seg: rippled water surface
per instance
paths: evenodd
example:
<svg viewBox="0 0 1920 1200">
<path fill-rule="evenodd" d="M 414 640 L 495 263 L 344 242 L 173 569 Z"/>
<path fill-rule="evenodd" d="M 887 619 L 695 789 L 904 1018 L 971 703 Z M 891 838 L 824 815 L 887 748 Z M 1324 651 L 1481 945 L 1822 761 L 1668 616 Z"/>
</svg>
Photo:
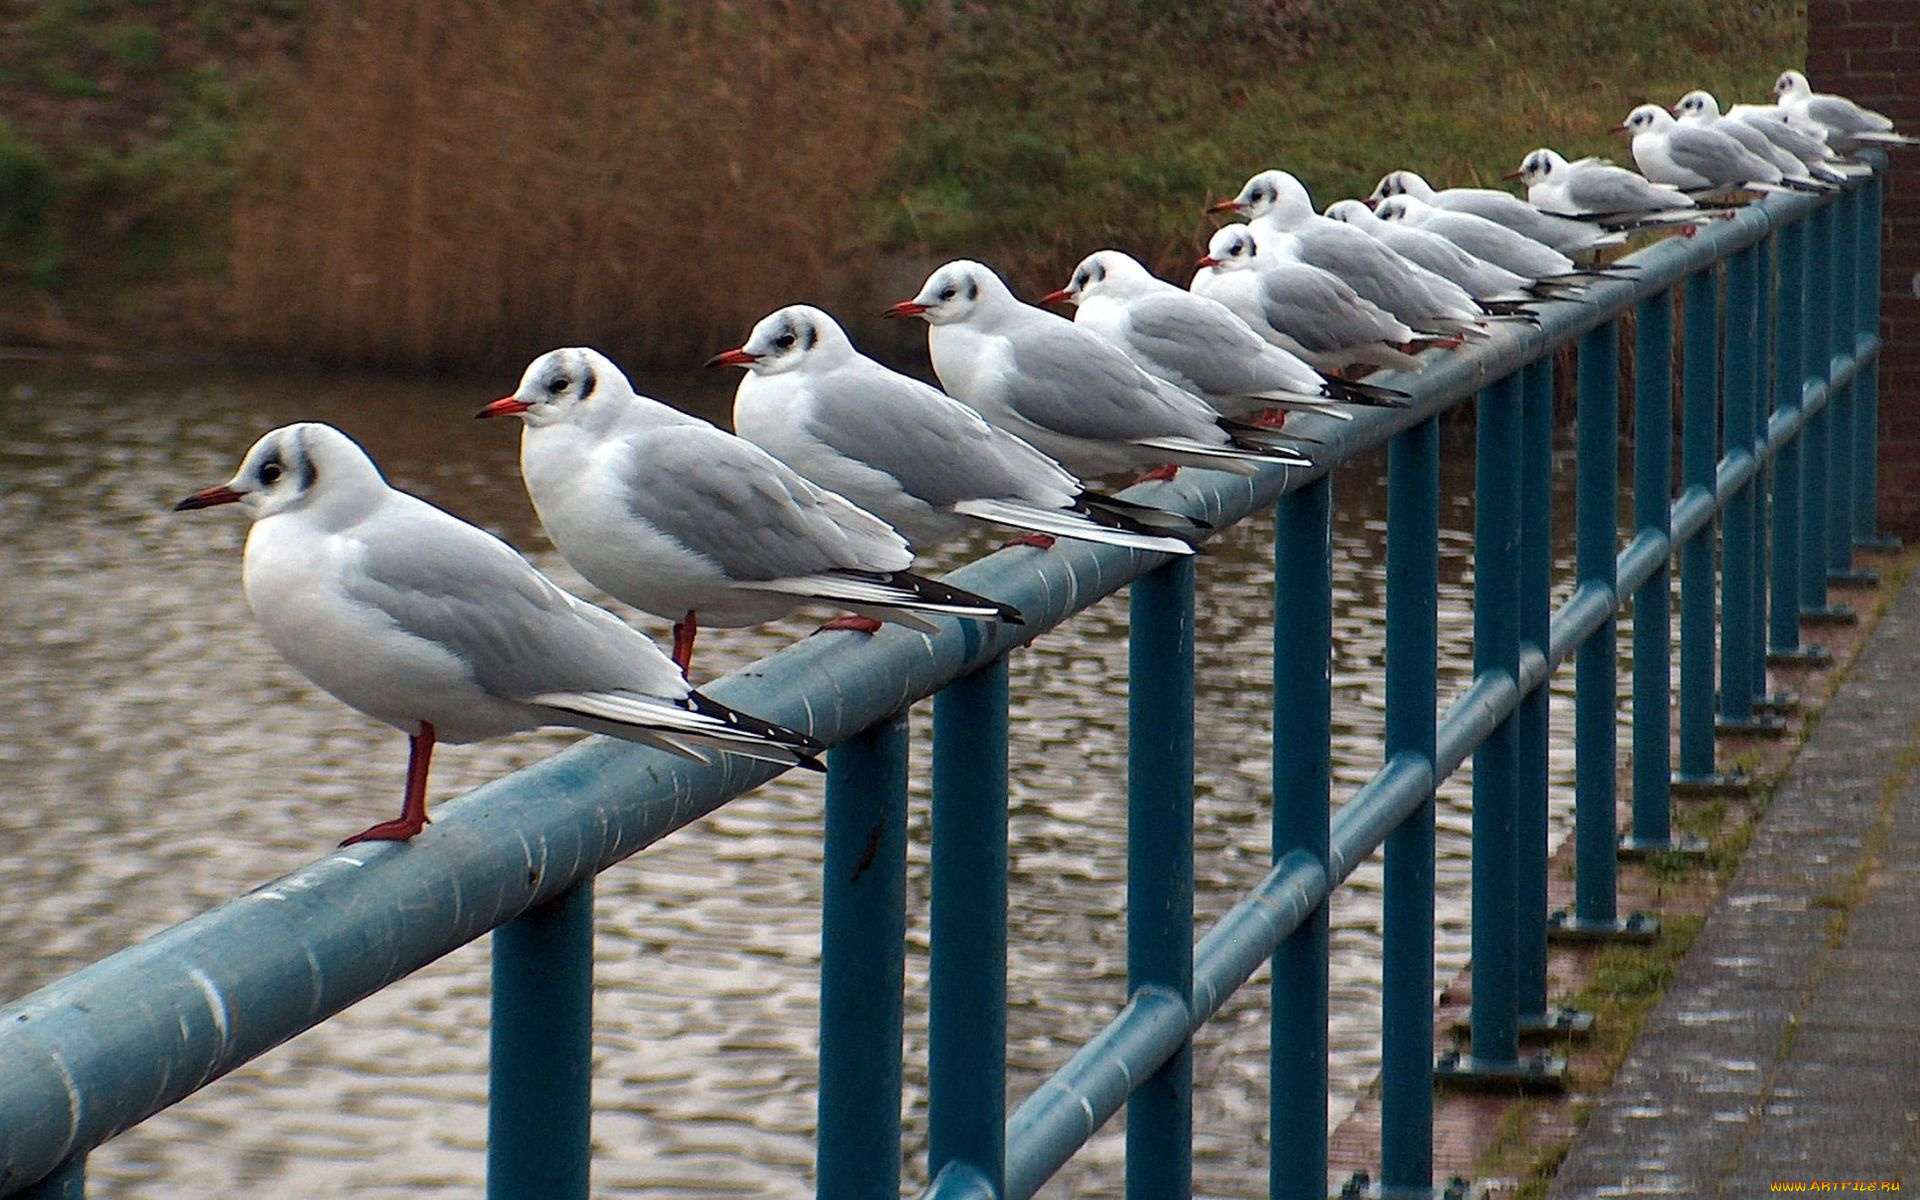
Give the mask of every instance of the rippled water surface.
<svg viewBox="0 0 1920 1200">
<path fill-rule="evenodd" d="M 234 509 L 173 515 L 172 501 L 225 478 L 260 431 L 299 418 L 331 421 L 365 444 L 392 481 L 504 536 L 573 589 L 594 597 L 541 537 L 517 477 L 515 429 L 468 419 L 511 380 L 462 384 L 329 376 L 178 375 L 0 361 L 1 605 L 9 618 L 0 681 L 11 715 L 0 731 L 1 1002 L 313 860 L 343 836 L 398 811 L 405 739 L 317 693 L 258 637 L 238 587 L 244 522 Z M 821 782 L 792 775 L 738 801 L 602 876 L 598 891 L 594 1188 L 596 1195 L 657 1198 L 811 1195 Z M 488 949 L 482 940 L 367 1000 L 102 1148 L 90 1160 L 93 1196 L 474 1196 L 483 1180 Z M 1112 599 L 1013 657 L 1010 1099 L 1016 1104 L 1117 1010 L 1124 993 L 1125 596 Z M 1196 909 L 1203 924 L 1226 910 L 1268 867 L 1271 517 L 1226 532 L 1200 563 Z M 1381 751 L 1384 488 L 1377 460 L 1344 468 L 1336 484 L 1335 804 L 1372 775 Z M 1196 1060 L 1196 1192 L 1226 1197 L 1265 1195 L 1265 972 L 1200 1035 Z M 1336 1121 L 1375 1073 L 1378 1047 L 1379 869 L 1376 857 L 1334 899 L 1332 1031 Z M 1443 455 L 1441 696 L 1463 689 L 1470 665 L 1471 440 L 1450 432 Z M 924 1175 L 926 794 L 920 779 L 912 813 L 907 1125 L 910 1181 Z M 1467 957 L 1467 780 L 1455 778 L 1440 800 L 1440 976 L 1447 979 Z M 441 751 L 434 765 L 435 803 L 552 752 L 579 735 L 545 732 Z M 1118 1195 L 1122 1147 L 1118 1119 L 1042 1193 L 1050 1197 Z M 703 635 L 700 676 L 718 675 L 806 634 L 809 621 Z M 716 416 L 725 406 L 710 385 L 688 404 Z M 916 764 L 926 764 L 927 714 L 915 712 Z M 1556 744 L 1570 746 L 1565 697 L 1555 701 Z M 1555 782 L 1570 783 L 1571 750 L 1556 750 Z M 662 622 L 628 614 L 661 639 Z"/>
</svg>

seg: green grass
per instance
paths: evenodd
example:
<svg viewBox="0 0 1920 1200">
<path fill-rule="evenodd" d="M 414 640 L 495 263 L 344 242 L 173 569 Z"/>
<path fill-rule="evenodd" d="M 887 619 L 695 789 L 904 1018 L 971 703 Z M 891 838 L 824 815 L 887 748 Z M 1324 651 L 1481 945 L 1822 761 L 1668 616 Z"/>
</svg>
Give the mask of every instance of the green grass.
<svg viewBox="0 0 1920 1200">
<path fill-rule="evenodd" d="M 1303 178 L 1319 204 L 1367 192 L 1386 170 L 1407 165 L 1445 183 L 1491 183 L 1537 145 L 1553 145 L 1570 155 L 1627 152 L 1605 132 L 1643 100 L 1673 101 L 1691 86 L 1746 100 L 1764 92 L 1781 65 L 1803 59 L 1803 18 L 1798 3 L 1678 0 L 1620 5 L 1609 0 L 1568 0 L 1548 6 L 1517 0 L 1330 0 L 1275 28 L 1249 29 L 1240 15 L 1253 6 L 1206 0 L 1183 7 L 1084 1 L 1065 5 L 1003 4 L 955 21 L 939 36 L 921 117 L 898 164 L 881 226 L 888 241 L 1064 268 L 1084 252 L 1115 242 L 1162 263 L 1191 258 L 1206 223 L 1200 211 L 1264 166 L 1283 166 Z"/>
</svg>

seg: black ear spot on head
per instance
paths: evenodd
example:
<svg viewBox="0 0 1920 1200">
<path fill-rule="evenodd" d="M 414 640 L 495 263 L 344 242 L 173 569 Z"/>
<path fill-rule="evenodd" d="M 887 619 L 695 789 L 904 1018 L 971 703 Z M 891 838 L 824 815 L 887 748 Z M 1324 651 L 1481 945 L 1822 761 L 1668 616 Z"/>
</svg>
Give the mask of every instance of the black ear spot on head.
<svg viewBox="0 0 1920 1200">
<path fill-rule="evenodd" d="M 967 300 L 972 301 L 977 300 L 979 292 L 977 282 L 969 278 L 967 285 L 966 292 Z"/>
<path fill-rule="evenodd" d="M 582 373 L 580 397 L 583 401 L 590 398 L 597 386 L 597 374 L 589 367 Z"/>
<path fill-rule="evenodd" d="M 799 346 L 802 351 L 809 351 L 815 346 L 818 337 L 817 332 L 811 322 L 804 322 L 799 325 Z"/>
</svg>

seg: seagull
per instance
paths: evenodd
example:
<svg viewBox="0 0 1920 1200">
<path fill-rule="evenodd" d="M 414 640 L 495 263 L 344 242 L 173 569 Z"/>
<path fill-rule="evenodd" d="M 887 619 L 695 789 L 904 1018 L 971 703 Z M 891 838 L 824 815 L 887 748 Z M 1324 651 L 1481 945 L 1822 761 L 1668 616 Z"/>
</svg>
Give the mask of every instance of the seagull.
<svg viewBox="0 0 1920 1200">
<path fill-rule="evenodd" d="M 1202 397 L 1227 416 L 1244 417 L 1263 408 L 1318 412 L 1343 420 L 1352 419 L 1335 404 L 1404 407 L 1408 394 L 1327 376 L 1300 357 L 1267 341 L 1224 304 L 1154 277 L 1140 262 L 1119 250 L 1102 250 L 1088 256 L 1077 266 L 1067 286 L 1042 298 L 1041 305 L 1068 302 L 1077 305 L 1074 322 L 1112 341 L 1150 375 Z"/>
<path fill-rule="evenodd" d="M 1395 170 L 1382 177 L 1369 199 L 1377 202 L 1393 196 L 1409 195 L 1443 211 L 1463 212 L 1482 217 L 1549 246 L 1563 254 L 1596 253 L 1601 249 L 1625 243 L 1626 233 L 1605 230 L 1592 222 L 1553 216 L 1506 192 L 1479 188 L 1453 188 L 1436 191 L 1423 177 L 1409 170 Z"/>
<path fill-rule="evenodd" d="M 528 366 L 515 393 L 481 408 L 478 417 L 519 416 L 523 421 L 521 468 L 532 503 L 556 548 L 590 583 L 624 602 L 674 622 L 673 661 L 688 671 L 700 625 L 735 627 L 771 620 L 813 603 L 851 610 L 860 616 L 832 621 L 827 628 L 876 632 L 882 619 L 930 632 L 924 613 L 1020 624 L 1020 613 L 1011 607 L 908 572 L 914 553 L 898 531 L 851 501 L 815 485 L 754 444 L 634 391 L 620 368 L 594 350 L 575 346 L 545 353 Z"/>
<path fill-rule="evenodd" d="M 1870 175 L 1873 170 L 1868 164 L 1845 160 L 1827 144 L 1823 133 L 1818 134 L 1791 123 L 1785 110 L 1776 105 L 1735 105 L 1723 115 L 1715 96 L 1704 90 L 1693 90 L 1683 96 L 1672 111 L 1684 123 L 1702 123 L 1725 128 L 1713 118 L 1755 131 L 1780 151 L 1799 161 L 1810 175 L 1833 182 Z M 1738 136 L 1731 127 L 1726 132 Z"/>
<path fill-rule="evenodd" d="M 410 755 L 402 814 L 340 843 L 411 839 L 427 825 L 426 782 L 435 741 L 467 743 L 551 724 L 613 735 L 706 762 L 705 749 L 816 769 L 822 744 L 801 733 L 735 711 L 695 691 L 651 640 L 606 611 L 568 595 L 500 539 L 388 484 L 360 446 L 329 424 L 299 423 L 271 430 L 255 443 L 230 481 L 187 496 L 175 512 L 239 503 L 253 519 L 244 550 L 244 594 L 270 643 L 295 667 L 329 694 L 408 735 Z"/>
<path fill-rule="evenodd" d="M 1710 215 L 1699 211 L 1695 200 L 1674 186 L 1654 183 L 1637 173 L 1603 159 L 1588 157 L 1570 163 L 1551 148 L 1539 148 L 1529 153 L 1510 177 L 1519 179 L 1527 186 L 1529 202 L 1546 212 L 1592 220 L 1612 228 L 1643 229 L 1677 224 L 1695 225 Z"/>
<path fill-rule="evenodd" d="M 1851 100 L 1835 94 L 1813 92 L 1806 76 L 1797 70 L 1786 70 L 1778 77 L 1772 89 L 1778 103 L 1791 118 L 1811 123 L 1827 130 L 1827 140 L 1842 149 L 1861 144 L 1892 146 L 1920 144 L 1920 139 L 1899 134 L 1893 128 L 1893 121 L 1881 113 L 1863 108 Z"/>
<path fill-rule="evenodd" d="M 1325 216 L 1353 226 L 1409 260 L 1455 283 L 1478 301 L 1521 302 L 1552 298 L 1563 289 L 1538 285 L 1536 281 L 1479 258 L 1439 234 L 1402 223 L 1385 221 L 1358 199 L 1344 199 L 1328 206 Z"/>
<path fill-rule="evenodd" d="M 1321 371 L 1333 371 L 1358 363 L 1417 373 L 1423 364 L 1405 348 L 1417 337 L 1411 328 L 1358 294 L 1336 275 L 1299 262 L 1274 262 L 1263 253 L 1258 234 L 1247 224 L 1220 227 L 1212 236 L 1189 290 L 1225 305 L 1268 342 L 1302 358 Z"/>
<path fill-rule="evenodd" d="M 1473 255 L 1522 276 L 1544 282 L 1576 284 L 1597 279 L 1620 278 L 1623 267 L 1579 268 L 1573 259 L 1547 245 L 1474 213 L 1437 208 L 1407 192 L 1380 200 L 1373 211 L 1382 221 L 1407 225 L 1439 234 Z"/>
<path fill-rule="evenodd" d="M 1721 115 L 1715 97 L 1704 91 L 1696 90 L 1686 94 L 1669 110 L 1681 126 L 1711 129 L 1733 138 L 1751 153 L 1770 162 L 1780 170 L 1785 178 L 1832 184 L 1846 177 L 1845 173 L 1827 168 L 1821 159 L 1832 157 L 1832 152 L 1824 143 L 1787 125 L 1784 121 L 1750 121 Z M 1778 143 L 1777 137 L 1798 139 L 1807 146 L 1816 146 L 1821 153 L 1810 162 Z"/>
<path fill-rule="evenodd" d="M 1713 129 L 1680 125 L 1667 110 L 1656 104 L 1643 104 L 1633 109 L 1612 131 L 1631 133 L 1633 159 L 1647 179 L 1694 193 L 1708 194 L 1739 190 L 1767 192 L 1783 190 L 1824 190 L 1824 185 L 1812 188 L 1787 179 L 1771 162 L 1754 155 L 1732 137 Z"/>
<path fill-rule="evenodd" d="M 1360 294 L 1413 328 L 1424 332 L 1478 336 L 1489 310 L 1455 284 L 1412 263 L 1359 230 L 1315 213 L 1308 191 L 1288 171 L 1268 170 L 1252 175 L 1235 196 L 1211 206 L 1214 212 L 1235 211 L 1245 214 L 1262 240 L 1261 251 L 1282 260 L 1294 259 L 1335 273 Z"/>
<path fill-rule="evenodd" d="M 1263 432 L 1221 416 L 1200 398 L 1151 377 L 1108 340 L 1062 317 L 1018 300 L 994 271 L 977 261 L 955 260 L 935 269 L 916 296 L 889 307 L 887 317 L 921 317 L 929 323 L 929 348 L 934 370 L 946 391 L 994 424 L 1026 440 L 1079 475 L 1095 477 L 1162 463 L 1250 473 L 1262 465 L 1310 466 L 1312 461 L 1298 451 L 1249 436 Z M 1164 479 L 1170 471 L 1164 466 L 1150 475 Z"/>
<path fill-rule="evenodd" d="M 742 346 L 712 356 L 707 366 L 744 366 L 733 409 L 735 431 L 821 487 L 840 494 L 885 520 L 920 548 L 983 521 L 1028 531 L 1016 541 L 1045 548 L 1058 536 L 1175 555 L 1194 554 L 1190 541 L 1146 524 L 1142 516 L 1183 523 L 1187 518 L 1087 491 L 1066 469 L 1024 441 L 987 423 L 978 413 L 929 385 L 888 368 L 857 350 L 838 321 L 818 307 L 792 304 L 760 320 Z M 1188 521 L 1185 532 L 1194 535 L 1201 529 Z"/>
</svg>

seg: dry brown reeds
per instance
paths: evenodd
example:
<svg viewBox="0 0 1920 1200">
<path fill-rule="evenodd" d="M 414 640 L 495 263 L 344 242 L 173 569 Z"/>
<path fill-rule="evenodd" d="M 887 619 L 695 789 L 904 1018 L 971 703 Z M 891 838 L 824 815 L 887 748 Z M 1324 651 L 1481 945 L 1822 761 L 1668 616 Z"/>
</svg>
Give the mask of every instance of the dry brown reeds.
<svg viewBox="0 0 1920 1200">
<path fill-rule="evenodd" d="M 892 159 L 913 88 L 908 30 L 894 0 L 729 0 L 723 3 L 448 0 L 318 0 L 297 61 L 254 133 L 254 169 L 234 208 L 232 319 L 237 340 L 276 355 L 420 367 L 520 363 L 557 344 L 593 343 L 632 360 L 667 361 L 733 344 L 760 314 L 814 290 L 857 233 L 855 199 L 871 193 Z"/>
</svg>

